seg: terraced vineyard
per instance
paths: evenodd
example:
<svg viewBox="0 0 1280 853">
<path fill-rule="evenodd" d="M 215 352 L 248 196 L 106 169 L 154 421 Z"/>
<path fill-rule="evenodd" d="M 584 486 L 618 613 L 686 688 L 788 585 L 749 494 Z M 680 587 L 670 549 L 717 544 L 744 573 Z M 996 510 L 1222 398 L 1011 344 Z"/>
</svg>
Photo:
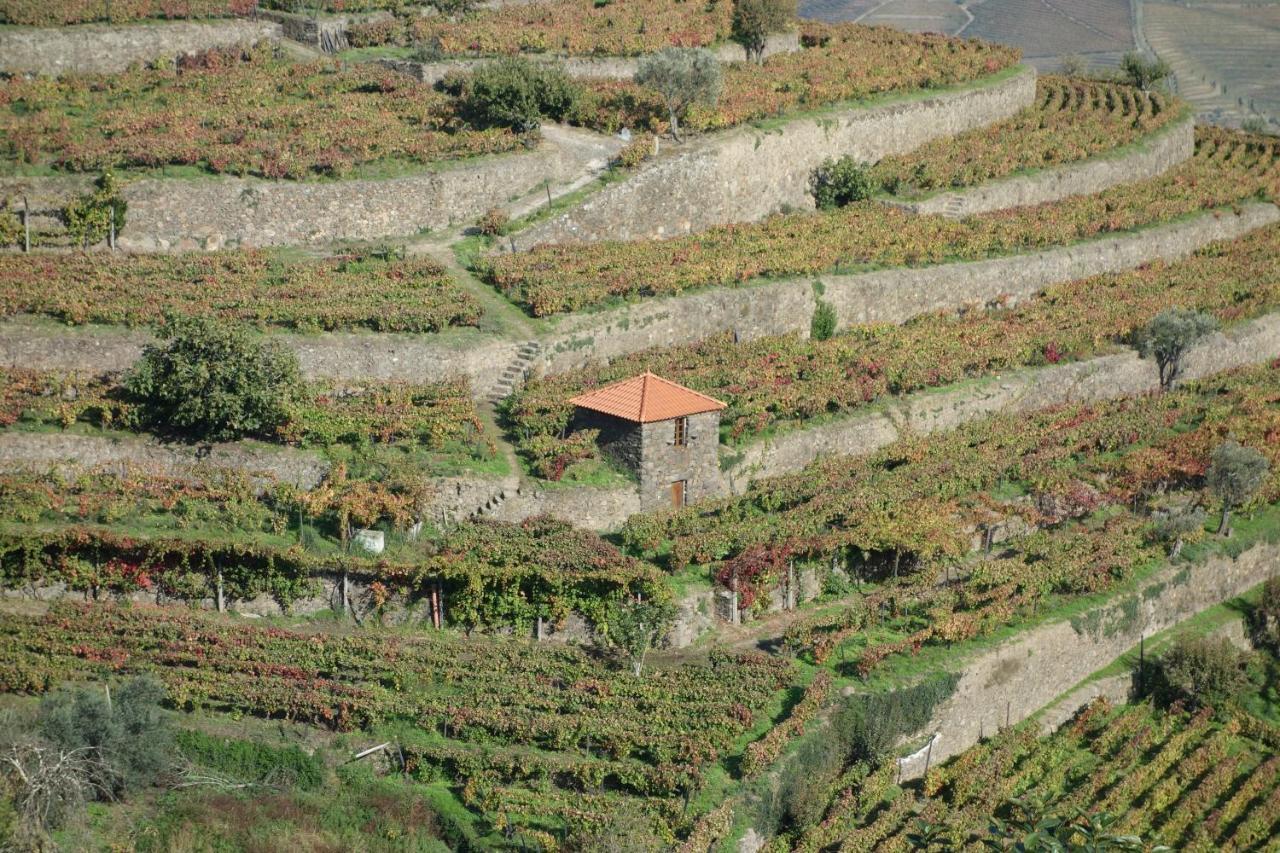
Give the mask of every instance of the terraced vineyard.
<svg viewBox="0 0 1280 853">
<path fill-rule="evenodd" d="M 55 81 L 14 76 L 0 83 L 0 157 L 7 172 L 36 167 L 78 172 L 124 167 L 140 169 L 182 165 L 210 172 L 292 179 L 346 175 L 359 166 L 389 161 L 419 164 L 512 150 L 522 143 L 520 135 L 506 128 L 474 129 L 460 125 L 456 99 L 371 66 L 336 67 L 327 61 L 295 65 L 273 57 L 269 45 L 249 51 L 215 50 L 183 60 L 176 69 L 138 69 L 114 75 L 66 75 Z"/>
<path fill-rule="evenodd" d="M 884 158 L 871 169 L 872 178 L 894 196 L 913 197 L 946 188 L 969 187 L 1021 171 L 1040 169 L 1083 160 L 1137 142 L 1185 115 L 1181 104 L 1157 93 L 1144 93 L 1129 86 L 1072 80 L 1064 77 L 1042 76 L 1037 79 L 1037 104 L 1010 120 L 988 128 L 929 143 L 905 155 Z"/>
<path fill-rule="evenodd" d="M 675 570 L 702 565 L 723 586 L 735 585 L 747 604 L 765 603 L 793 561 L 854 584 L 858 578 L 888 584 L 847 600 L 844 607 L 795 622 L 786 632 L 785 644 L 823 664 L 839 649 L 842 672 L 866 676 L 889 657 L 985 634 L 1046 601 L 1108 589 L 1157 556 L 1145 513 L 1132 511 L 1170 490 L 1197 490 L 1213 445 L 1229 434 L 1269 455 L 1273 466 L 1259 496 L 1266 503 L 1280 497 L 1280 473 L 1273 465 L 1280 450 L 1268 437 L 1277 429 L 1279 368 L 1272 367 L 1242 372 L 1170 393 L 1091 406 L 1070 406 L 1021 417 L 1003 416 L 962 427 L 947 435 L 903 440 L 866 459 L 826 458 L 799 474 L 759 481 L 743 496 L 708 502 L 679 512 L 633 517 L 624 529 L 624 541 L 638 553 L 650 553 Z M 1043 530 L 1015 538 L 1001 551 L 972 553 L 976 540 L 1011 523 L 1015 529 Z"/>
<path fill-rule="evenodd" d="M 871 406 L 888 397 L 1022 367 L 1068 362 L 1099 355 L 1119 346 L 1160 311 L 1177 306 L 1212 312 L 1227 326 L 1272 311 L 1280 302 L 1280 229 L 1272 225 L 1237 240 L 1214 243 L 1183 262 L 1153 264 L 1133 272 L 1105 275 L 1052 286 L 1035 300 L 1010 308 L 961 316 L 929 315 L 901 325 L 858 326 L 827 341 L 786 337 L 767 337 L 742 343 L 725 334 L 690 346 L 645 351 L 614 360 L 608 366 L 569 372 L 530 381 L 507 402 L 507 413 L 517 434 L 525 440 L 553 441 L 569 428 L 574 408 L 565 401 L 578 393 L 649 369 L 728 403 L 720 421 L 728 443 L 736 443 Z M 576 437 L 570 432 L 563 441 L 573 443 Z"/>
<path fill-rule="evenodd" d="M 169 312 L 215 317 L 262 326 L 305 330 L 347 330 L 359 328 L 388 332 L 435 332 L 451 326 L 477 326 L 482 312 L 478 298 L 458 285 L 438 263 L 424 257 L 406 260 L 370 252 L 353 252 L 319 260 L 260 251 L 224 252 L 177 255 L 111 255 L 106 258 L 85 254 L 0 255 L 0 315 L 35 314 L 74 324 L 92 323 L 143 326 L 162 321 Z"/>
<path fill-rule="evenodd" d="M 621 813 L 639 813 L 655 839 L 665 839 L 683 821 L 681 795 L 698 789 L 703 769 L 731 753 L 735 740 L 756 721 L 774 693 L 790 680 L 790 667 L 784 661 L 759 654 L 713 654 L 707 663 L 655 669 L 641 681 L 570 647 L 539 645 L 513 640 L 307 632 L 248 626 L 182 611 L 70 604 L 55 606 L 46 617 L 7 616 L 0 624 L 0 690 L 40 693 L 67 679 L 148 672 L 162 680 L 171 705 L 186 709 L 205 708 L 312 722 L 345 730 L 395 720 L 418 732 L 408 739 L 410 772 L 429 779 L 444 771 L 463 802 L 483 813 L 494 827 L 512 826 L 529 843 L 553 842 L 563 830 L 605 827 Z"/>
<path fill-rule="evenodd" d="M 1280 830 L 1280 729 L 1239 711 L 1216 720 L 1211 709 L 1198 713 L 1157 711 L 1145 703 L 1115 709 L 1101 699 L 1048 739 L 1038 740 L 1034 722 L 1007 730 L 929 773 L 919 789 L 912 787 L 890 800 L 887 773 L 870 777 L 834 806 L 820 826 L 798 841 L 797 852 L 823 849 L 904 851 L 914 849 L 908 837 L 925 822 L 939 830 L 938 843 L 950 843 L 953 849 L 980 850 L 991 815 L 1008 814 L 1010 798 L 1019 797 L 1049 802 L 1055 814 L 1106 812 L 1119 818 L 1111 833 L 1141 835 L 1146 841 L 1179 850 L 1265 850 Z"/>
<path fill-rule="evenodd" d="M 921 266 L 955 260 L 973 260 L 1060 245 L 1152 225 L 1250 199 L 1280 196 L 1280 144 L 1274 139 L 1205 128 L 1198 134 L 1195 158 L 1155 179 L 1031 208 L 1015 208 L 952 221 L 936 215 L 917 216 L 864 201 L 828 213 L 779 215 L 759 223 L 715 227 L 697 235 L 664 240 L 542 246 L 527 252 L 495 256 L 482 263 L 481 272 L 489 282 L 537 317 L 577 310 L 618 297 L 664 296 L 706 286 L 738 286 L 756 279 L 802 276 L 885 266 Z"/>
</svg>

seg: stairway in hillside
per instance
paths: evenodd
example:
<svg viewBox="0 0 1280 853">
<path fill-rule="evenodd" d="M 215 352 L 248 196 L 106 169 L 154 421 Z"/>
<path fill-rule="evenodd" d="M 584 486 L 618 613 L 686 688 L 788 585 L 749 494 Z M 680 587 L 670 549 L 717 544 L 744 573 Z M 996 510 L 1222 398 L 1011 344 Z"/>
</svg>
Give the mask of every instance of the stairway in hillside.
<svg viewBox="0 0 1280 853">
<path fill-rule="evenodd" d="M 515 358 L 506 368 L 501 376 L 489 390 L 486 396 L 487 401 L 496 405 L 506 398 L 523 384 L 533 363 L 541 351 L 541 345 L 535 341 L 526 341 L 518 350 Z"/>
<path fill-rule="evenodd" d="M 965 210 L 966 206 L 962 197 L 955 193 L 947 195 L 941 213 L 942 216 L 951 219 L 961 219 L 965 214 Z"/>
</svg>

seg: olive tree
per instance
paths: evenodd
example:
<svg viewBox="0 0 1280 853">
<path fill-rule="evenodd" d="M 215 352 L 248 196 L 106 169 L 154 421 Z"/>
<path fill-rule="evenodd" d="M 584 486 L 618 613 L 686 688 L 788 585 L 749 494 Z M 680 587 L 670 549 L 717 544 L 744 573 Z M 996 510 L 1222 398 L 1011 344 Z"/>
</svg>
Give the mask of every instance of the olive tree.
<svg viewBox="0 0 1280 853">
<path fill-rule="evenodd" d="M 1122 59 L 1121 70 L 1128 82 L 1145 92 L 1149 91 L 1171 74 L 1171 67 L 1162 59 L 1148 60 L 1139 52 L 1133 51 L 1126 54 Z"/>
<path fill-rule="evenodd" d="M 139 402 L 142 416 L 153 428 L 201 440 L 226 440 L 249 436 L 270 437 L 287 422 L 302 390 L 297 357 L 279 343 L 254 337 L 245 328 L 206 318 L 172 318 L 160 331 L 161 343 L 147 346 L 139 362 L 124 380 L 125 390 Z"/>
<path fill-rule="evenodd" d="M 679 141 L 679 120 L 693 103 L 715 104 L 722 90 L 722 72 L 714 54 L 704 48 L 667 47 L 656 53 L 645 56 L 640 61 L 634 80 L 637 85 L 655 90 L 660 95 L 668 112 L 673 136 Z"/>
<path fill-rule="evenodd" d="M 795 18 L 797 11 L 797 0 L 735 0 L 732 21 L 732 37 L 743 46 L 749 60 L 761 63 L 769 34 L 784 30 Z"/>
<path fill-rule="evenodd" d="M 674 610 L 669 603 L 654 600 L 640 601 L 629 599 L 616 603 L 610 608 L 604 628 L 605 635 L 627 658 L 637 679 L 642 675 L 646 656 L 664 637 L 674 618 Z"/>
<path fill-rule="evenodd" d="M 1233 509 L 1249 500 L 1260 488 L 1269 470 L 1268 460 L 1262 453 L 1253 448 L 1243 446 L 1233 440 L 1226 440 L 1213 451 L 1210 465 L 1206 473 L 1206 483 L 1210 491 L 1223 502 L 1218 533 L 1224 537 L 1231 536 L 1230 514 Z"/>
<path fill-rule="evenodd" d="M 1197 343 L 1217 329 L 1218 325 L 1215 317 L 1198 311 L 1176 308 L 1161 311 L 1148 325 L 1137 333 L 1136 341 L 1140 354 L 1145 358 L 1153 358 L 1157 364 L 1161 390 L 1168 390 L 1181 375 L 1183 358 Z"/>
</svg>

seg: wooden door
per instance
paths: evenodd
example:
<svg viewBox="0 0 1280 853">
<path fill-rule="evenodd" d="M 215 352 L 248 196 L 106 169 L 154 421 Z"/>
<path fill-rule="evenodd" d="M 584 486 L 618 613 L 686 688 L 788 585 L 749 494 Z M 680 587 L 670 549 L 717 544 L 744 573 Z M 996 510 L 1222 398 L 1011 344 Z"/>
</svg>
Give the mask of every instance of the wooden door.
<svg viewBox="0 0 1280 853">
<path fill-rule="evenodd" d="M 671 488 L 672 506 L 677 509 L 683 508 L 685 504 L 685 497 L 686 481 L 680 480 L 672 483 Z"/>
</svg>

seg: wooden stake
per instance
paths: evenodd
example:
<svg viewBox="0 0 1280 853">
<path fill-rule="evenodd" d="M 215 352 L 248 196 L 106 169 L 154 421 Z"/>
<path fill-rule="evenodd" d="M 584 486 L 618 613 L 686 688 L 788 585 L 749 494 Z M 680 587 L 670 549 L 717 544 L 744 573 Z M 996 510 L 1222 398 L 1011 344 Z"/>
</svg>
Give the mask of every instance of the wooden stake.
<svg viewBox="0 0 1280 853">
<path fill-rule="evenodd" d="M 109 248 L 114 251 L 116 248 L 116 222 L 114 204 L 109 207 L 110 232 L 109 233 Z"/>
<path fill-rule="evenodd" d="M 30 253 L 30 218 L 29 203 L 27 198 L 24 194 L 23 198 L 24 206 L 23 216 L 24 228 L 24 252 Z"/>
</svg>

